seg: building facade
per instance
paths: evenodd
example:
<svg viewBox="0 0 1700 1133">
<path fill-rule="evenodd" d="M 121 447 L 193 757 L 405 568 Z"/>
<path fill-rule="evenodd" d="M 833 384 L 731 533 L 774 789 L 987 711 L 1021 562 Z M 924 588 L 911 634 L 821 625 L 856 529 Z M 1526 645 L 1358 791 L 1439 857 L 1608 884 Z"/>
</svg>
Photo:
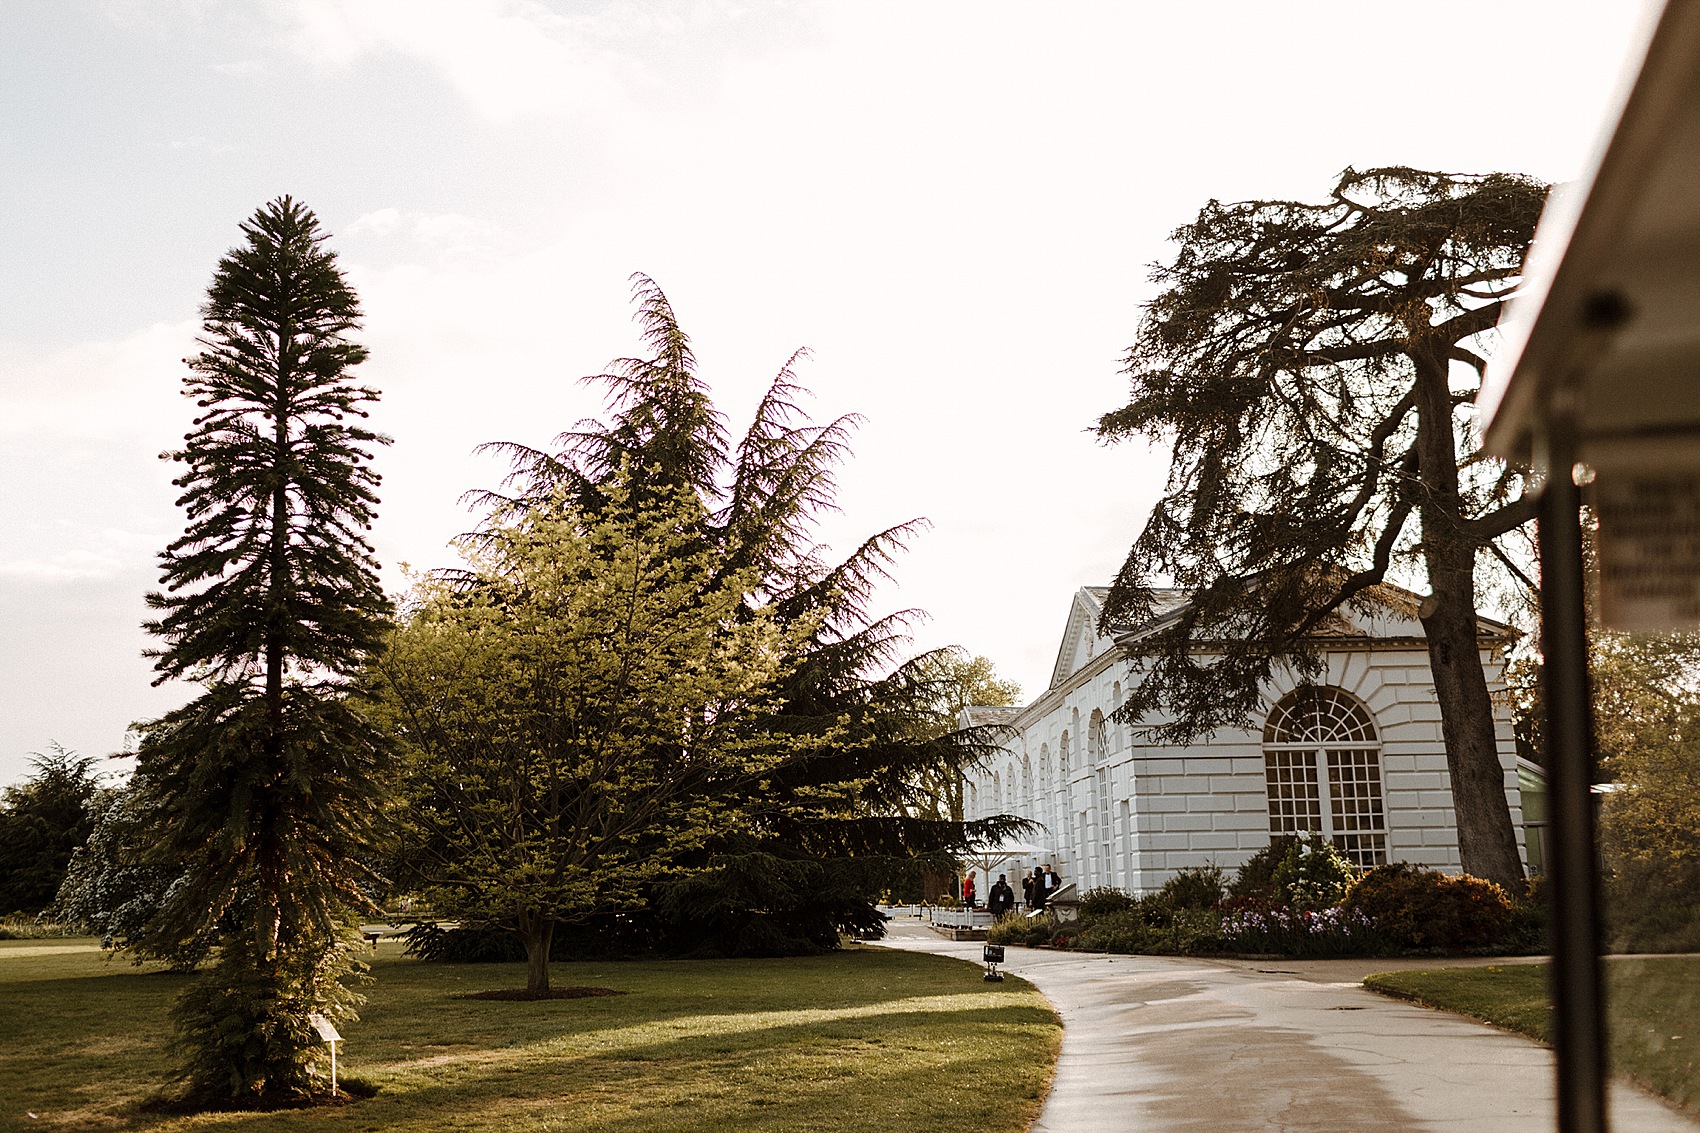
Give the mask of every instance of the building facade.
<svg viewBox="0 0 1700 1133">
<path fill-rule="evenodd" d="M 1438 706 L 1415 596 L 1388 587 L 1376 613 L 1343 619 L 1325 635 L 1326 672 L 1308 684 L 1292 674 L 1271 684 L 1253 729 L 1223 728 L 1185 747 L 1157 745 L 1110 717 L 1138 676 L 1138 641 L 1162 628 L 1185 602 L 1179 593 L 1163 594 L 1152 622 L 1109 638 L 1097 629 L 1106 588 L 1088 587 L 1076 592 L 1049 688 L 1026 708 L 966 709 L 964 723 L 1005 725 L 1009 733 L 1000 755 L 964 778 L 964 809 L 970 819 L 1005 812 L 1032 819 L 1045 829 L 1029 840 L 1049 848 L 1048 861 L 1081 890 L 1109 885 L 1135 893 L 1154 891 L 1180 869 L 1215 864 L 1231 872 L 1278 834 L 1315 832 L 1330 838 L 1360 867 L 1402 861 L 1456 872 L 1461 864 Z M 1493 698 L 1507 798 L 1521 838 L 1522 821 L 1515 750 L 1502 673 L 1512 630 L 1483 618 L 1479 640 Z M 1012 875 L 1044 861 L 1022 859 L 1001 868 Z"/>
</svg>

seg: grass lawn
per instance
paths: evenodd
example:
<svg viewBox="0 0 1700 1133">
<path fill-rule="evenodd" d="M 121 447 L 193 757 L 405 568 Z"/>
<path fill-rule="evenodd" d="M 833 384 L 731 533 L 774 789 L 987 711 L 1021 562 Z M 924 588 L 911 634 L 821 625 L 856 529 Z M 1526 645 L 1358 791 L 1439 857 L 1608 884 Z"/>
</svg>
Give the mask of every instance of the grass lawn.
<svg viewBox="0 0 1700 1133">
<path fill-rule="evenodd" d="M 1700 956 L 1606 958 L 1607 1006 L 1612 1070 L 1630 1077 L 1696 1114 L 1700 1114 Z M 1550 1007 L 1544 963 L 1394 972 L 1369 976 L 1363 983 L 1372 990 L 1472 1016 L 1544 1041 L 1549 1039 Z"/>
<path fill-rule="evenodd" d="M 138 1104 L 163 1087 L 170 1071 L 168 1006 L 187 978 L 107 961 L 92 940 L 0 941 L 0 1129 L 326 1131 L 477 1130 L 632 1133 L 753 1130 L 1025 1130 L 1045 1094 L 1062 1027 L 1042 997 L 1021 979 L 984 985 L 978 967 L 943 957 L 859 947 L 823 957 L 772 960 L 556 964 L 555 984 L 603 986 L 627 992 L 620 996 L 520 1003 L 456 998 L 465 992 L 524 985 L 524 965 L 445 965 L 402 958 L 399 945 L 386 943 L 374 961 L 362 1021 L 347 1028 L 338 1069 L 380 1088 L 377 1096 L 345 1107 L 292 1112 L 165 1117 L 138 1112 Z"/>
</svg>

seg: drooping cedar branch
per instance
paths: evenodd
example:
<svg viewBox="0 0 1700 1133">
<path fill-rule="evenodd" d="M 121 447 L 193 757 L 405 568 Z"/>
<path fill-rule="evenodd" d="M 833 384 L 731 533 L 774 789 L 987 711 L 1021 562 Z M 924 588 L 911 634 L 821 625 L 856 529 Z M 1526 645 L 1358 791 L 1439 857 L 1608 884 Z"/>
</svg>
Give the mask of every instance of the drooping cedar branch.
<svg viewBox="0 0 1700 1133">
<path fill-rule="evenodd" d="M 1335 613 L 1375 602 L 1377 585 L 1397 576 L 1433 590 L 1424 619 L 1452 768 L 1466 868 L 1504 882 L 1519 875 L 1477 644 L 1476 563 L 1492 542 L 1533 518 L 1521 478 L 1475 456 L 1471 402 L 1484 366 L 1484 345 L 1514 287 L 1547 188 L 1528 178 L 1504 174 L 1462 175 L 1387 168 L 1345 172 L 1324 201 L 1211 202 L 1175 236 L 1178 254 L 1153 272 L 1163 290 L 1148 305 L 1126 360 L 1131 400 L 1099 420 L 1099 435 L 1109 441 L 1140 437 L 1174 444 L 1168 485 L 1114 582 L 1104 613 L 1108 629 L 1124 628 L 1150 618 L 1157 580 L 1191 592 L 1194 603 L 1169 627 L 1146 642 L 1145 676 L 1121 709 L 1124 719 L 1161 719 L 1149 728 L 1160 739 L 1183 742 L 1224 724 L 1248 724 L 1277 666 L 1320 672 L 1315 632 Z"/>
</svg>

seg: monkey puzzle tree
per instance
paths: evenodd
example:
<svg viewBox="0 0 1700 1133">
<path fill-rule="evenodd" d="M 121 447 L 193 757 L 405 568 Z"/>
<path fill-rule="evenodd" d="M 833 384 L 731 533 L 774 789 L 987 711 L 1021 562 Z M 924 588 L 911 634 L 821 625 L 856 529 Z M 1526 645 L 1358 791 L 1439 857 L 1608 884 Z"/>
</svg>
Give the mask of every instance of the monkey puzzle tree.
<svg viewBox="0 0 1700 1133">
<path fill-rule="evenodd" d="M 188 527 L 161 555 L 163 590 L 147 597 L 159 616 L 145 627 L 164 643 L 151 652 L 160 681 L 183 678 L 205 686 L 196 700 L 148 725 L 139 753 L 138 779 L 163 817 L 152 856 L 185 871 L 148 927 L 142 950 L 170 957 L 216 928 L 216 960 L 176 1007 L 191 1095 L 209 1100 L 314 1092 L 317 1043 L 308 1019 L 314 1012 L 349 1019 L 356 997 L 341 985 L 353 911 L 366 904 L 357 854 L 366 843 L 378 803 L 385 742 L 352 693 L 351 682 L 386 631 L 388 610 L 367 536 L 377 502 L 370 447 L 388 441 L 360 424 L 377 391 L 353 384 L 347 372 L 367 355 L 348 335 L 359 326 L 360 307 L 311 211 L 285 196 L 264 205 L 242 228 L 244 242 L 220 260 L 203 307 L 202 352 L 187 360 L 185 392 L 202 411 L 181 450 L 166 455 L 187 467 L 177 480 Z"/>
<path fill-rule="evenodd" d="M 1315 675 L 1321 660 L 1314 634 L 1344 607 L 1367 607 L 1388 575 L 1423 578 L 1430 592 L 1419 610 L 1442 717 L 1464 869 L 1509 886 L 1522 878 L 1478 640 L 1478 565 L 1498 552 L 1495 541 L 1533 519 L 1535 503 L 1518 474 L 1479 456 L 1473 429 L 1473 400 L 1485 364 L 1484 343 L 1514 287 L 1546 193 L 1544 184 L 1512 174 L 1463 175 L 1387 168 L 1345 172 L 1324 202 L 1212 202 L 1175 234 L 1178 256 L 1153 271 L 1163 290 L 1148 306 L 1126 360 L 1132 399 L 1099 421 L 1098 435 L 1111 441 L 1140 436 L 1174 443 L 1167 487 L 1116 578 L 1102 616 L 1111 627 L 1151 616 L 1154 579 L 1165 574 L 1194 601 L 1151 642 L 1146 675 L 1122 708 L 1126 719 L 1166 713 L 1154 732 L 1177 742 L 1224 723 L 1248 723 L 1262 684 L 1281 663 Z"/>
</svg>

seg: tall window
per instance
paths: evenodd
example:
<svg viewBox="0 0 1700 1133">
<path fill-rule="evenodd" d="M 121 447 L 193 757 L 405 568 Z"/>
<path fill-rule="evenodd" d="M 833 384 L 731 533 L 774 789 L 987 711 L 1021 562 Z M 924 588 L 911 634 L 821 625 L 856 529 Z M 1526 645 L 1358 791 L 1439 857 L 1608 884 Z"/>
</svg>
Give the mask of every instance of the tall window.
<svg viewBox="0 0 1700 1133">
<path fill-rule="evenodd" d="M 1090 718 L 1088 733 L 1089 762 L 1095 765 L 1107 752 L 1107 731 L 1103 714 L 1100 710 L 1094 709 Z"/>
<path fill-rule="evenodd" d="M 1296 690 L 1281 701 L 1269 715 L 1264 732 L 1264 750 L 1271 833 L 1276 834 L 1321 833 L 1362 869 L 1386 862 L 1386 838 L 1379 745 L 1373 722 L 1361 704 L 1340 689 L 1310 686 Z"/>
</svg>

